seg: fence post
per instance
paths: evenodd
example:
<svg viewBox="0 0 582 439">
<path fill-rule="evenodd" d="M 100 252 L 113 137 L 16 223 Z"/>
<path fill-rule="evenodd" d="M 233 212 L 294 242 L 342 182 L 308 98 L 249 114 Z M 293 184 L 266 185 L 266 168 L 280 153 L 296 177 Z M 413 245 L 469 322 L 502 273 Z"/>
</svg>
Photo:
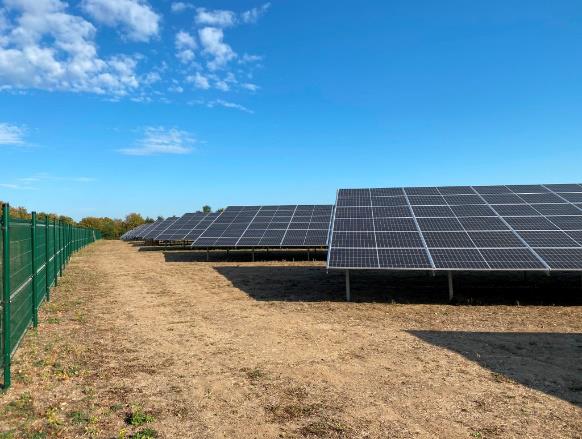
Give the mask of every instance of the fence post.
<svg viewBox="0 0 582 439">
<path fill-rule="evenodd" d="M 55 288 L 58 284 L 58 279 L 57 281 L 58 276 L 57 255 L 57 241 L 57 220 L 53 218 L 53 265 L 54 271 L 53 269 L 54 284 Z"/>
<path fill-rule="evenodd" d="M 31 232 L 31 242 L 32 274 L 32 317 L 33 327 L 37 328 L 38 324 L 38 315 L 37 292 L 37 275 L 36 252 L 36 235 L 37 219 L 36 212 L 32 211 Z"/>
<path fill-rule="evenodd" d="M 3 234 L 3 289 L 2 293 L 3 317 L 3 372 L 4 378 L 3 389 L 9 388 L 11 384 L 11 375 L 10 371 L 11 361 L 11 336 L 10 332 L 11 327 L 10 286 L 10 216 L 9 204 L 3 204 L 3 218 L 2 222 Z"/>
<path fill-rule="evenodd" d="M 49 264 L 50 260 L 49 253 L 49 224 L 48 215 L 45 214 L 45 272 L 45 295 L 47 303 L 50 299 L 50 289 L 49 268 Z"/>
<path fill-rule="evenodd" d="M 63 233 L 63 229 L 60 219 L 58 222 L 59 228 L 58 226 L 59 232 L 59 276 L 62 277 L 63 266 L 64 262 L 63 256 L 64 256 Z"/>
</svg>

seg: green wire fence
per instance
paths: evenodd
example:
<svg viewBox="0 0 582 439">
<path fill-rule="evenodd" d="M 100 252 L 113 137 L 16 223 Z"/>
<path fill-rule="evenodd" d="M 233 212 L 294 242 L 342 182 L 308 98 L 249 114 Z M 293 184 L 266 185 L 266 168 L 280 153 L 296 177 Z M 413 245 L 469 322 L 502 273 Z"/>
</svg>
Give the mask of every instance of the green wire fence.
<svg viewBox="0 0 582 439">
<path fill-rule="evenodd" d="M 11 383 L 11 359 L 28 328 L 38 326 L 38 307 L 46 300 L 50 300 L 50 288 L 55 286 L 72 254 L 87 245 L 101 238 L 100 233 L 94 230 L 75 226 L 45 217 L 39 221 L 34 211 L 30 220 L 10 218 L 8 204 L 4 204 L 2 209 L 0 249 L 0 285 L 2 289 L 0 324 L 0 366 L 3 370 L 3 388 L 7 389 Z"/>
</svg>

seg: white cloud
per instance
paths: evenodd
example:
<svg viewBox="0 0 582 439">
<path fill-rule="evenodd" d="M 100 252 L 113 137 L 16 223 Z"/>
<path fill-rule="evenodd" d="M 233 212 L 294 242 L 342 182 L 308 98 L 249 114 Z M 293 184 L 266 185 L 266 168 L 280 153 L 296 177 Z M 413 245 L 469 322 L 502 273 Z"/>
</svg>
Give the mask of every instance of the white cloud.
<svg viewBox="0 0 582 439">
<path fill-rule="evenodd" d="M 210 70 L 216 70 L 225 66 L 226 64 L 237 56 L 236 54 L 228 44 L 224 43 L 224 34 L 222 29 L 211 27 L 206 27 L 199 30 L 199 37 L 205 54 L 206 54 L 213 58 L 206 64 Z"/>
<path fill-rule="evenodd" d="M 122 27 L 126 36 L 130 39 L 135 41 L 144 42 L 148 41 L 153 37 L 158 35 L 160 18 L 144 0 L 83 0 L 82 6 L 86 13 L 98 22 L 113 27 L 118 26 Z"/>
<path fill-rule="evenodd" d="M 264 57 L 257 55 L 252 55 L 245 53 L 244 53 L 242 57 L 239 59 L 239 63 L 243 64 L 248 63 L 253 63 L 261 61 Z"/>
<path fill-rule="evenodd" d="M 243 88 L 254 92 L 258 90 L 259 88 L 260 87 L 255 84 L 251 83 L 242 83 L 240 86 Z"/>
<path fill-rule="evenodd" d="M 0 183 L 0 187 L 7 189 L 18 190 L 27 190 L 34 189 L 33 187 L 22 185 L 10 183 Z"/>
<path fill-rule="evenodd" d="M 195 7 L 191 4 L 182 2 L 173 2 L 171 5 L 171 11 L 175 13 L 179 13 L 184 11 L 188 9 L 192 9 Z"/>
<path fill-rule="evenodd" d="M 196 141 L 190 133 L 173 128 L 168 129 L 163 127 L 146 127 L 142 138 L 138 140 L 136 146 L 117 150 L 121 153 L 127 155 L 141 156 L 165 154 L 186 154 L 192 152 L 192 146 Z"/>
<path fill-rule="evenodd" d="M 210 84 L 208 78 L 198 72 L 195 73 L 197 74 L 186 77 L 186 81 L 194 83 L 195 87 L 201 89 L 206 90 L 210 88 Z"/>
<path fill-rule="evenodd" d="M 256 23 L 261 16 L 265 14 L 270 7 L 272 3 L 266 3 L 261 6 L 251 9 L 242 13 L 241 18 L 244 23 Z"/>
<path fill-rule="evenodd" d="M 221 99 L 217 99 L 217 100 L 210 101 L 205 104 L 210 108 L 215 108 L 213 107 L 219 106 L 230 109 L 235 109 L 241 111 L 246 112 L 250 114 L 254 114 L 254 111 L 242 105 L 235 103 L 227 101 Z"/>
<path fill-rule="evenodd" d="M 18 179 L 19 182 L 32 183 L 36 182 L 49 181 L 69 181 L 73 182 L 86 183 L 95 181 L 95 178 L 83 176 L 77 176 L 69 177 L 57 176 L 44 172 L 40 172 L 28 177 L 23 177 Z"/>
<path fill-rule="evenodd" d="M 195 22 L 200 25 L 212 26 L 221 27 L 228 27 L 232 26 L 236 24 L 236 15 L 234 12 L 226 10 L 208 10 L 204 8 L 197 8 L 196 13 Z"/>
<path fill-rule="evenodd" d="M 49 90 L 62 90 L 103 94 L 124 95 L 140 86 L 138 76 L 135 72 L 137 61 L 133 57 L 118 55 L 105 59 L 99 57 L 94 39 L 96 30 L 92 24 L 81 17 L 67 13 L 67 4 L 59 0 L 5 0 L 5 6 L 15 15 L 14 22 L 8 22 L 0 33 L 0 89 L 14 89 L 33 88 Z"/>
<path fill-rule="evenodd" d="M 194 60 L 195 56 L 195 50 L 197 49 L 197 45 L 196 41 L 192 35 L 183 31 L 181 31 L 176 34 L 175 41 L 175 45 L 177 50 L 176 55 L 179 60 L 183 63 L 188 63 Z"/>
<path fill-rule="evenodd" d="M 24 135 L 25 137 L 25 129 L 21 127 L 14 125 L 6 123 L 0 123 L 0 145 L 25 145 Z"/>
</svg>

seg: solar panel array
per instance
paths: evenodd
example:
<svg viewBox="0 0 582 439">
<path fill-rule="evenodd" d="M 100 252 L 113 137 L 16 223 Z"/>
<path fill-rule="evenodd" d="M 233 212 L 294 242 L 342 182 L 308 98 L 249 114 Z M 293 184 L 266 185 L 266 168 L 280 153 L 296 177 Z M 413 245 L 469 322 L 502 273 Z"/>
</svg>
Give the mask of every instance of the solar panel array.
<svg viewBox="0 0 582 439">
<path fill-rule="evenodd" d="M 166 229 L 162 231 L 155 237 L 152 239 L 159 241 L 194 241 L 213 221 L 219 214 L 217 213 L 209 213 L 198 212 L 194 213 L 186 213 L 176 221 L 169 225 Z"/>
<path fill-rule="evenodd" d="M 158 220 L 152 223 L 146 223 L 131 230 L 122 235 L 121 239 L 126 240 L 132 240 L 141 239 L 142 235 L 146 233 L 152 227 L 156 224 L 162 221 Z"/>
<path fill-rule="evenodd" d="M 148 224 L 150 223 L 145 223 L 130 230 L 123 234 L 120 238 L 122 240 L 129 240 L 133 239 L 133 236 L 145 227 L 150 225 Z"/>
<path fill-rule="evenodd" d="M 229 206 L 219 215 L 213 221 L 193 243 L 192 247 L 204 248 L 219 247 L 241 248 L 260 247 L 321 247 L 326 246 L 333 209 L 333 205 L 281 205 L 277 206 Z"/>
<path fill-rule="evenodd" d="M 178 217 L 172 216 L 174 217 L 169 217 L 163 220 L 156 221 L 147 231 L 141 232 L 139 234 L 139 238 L 146 240 L 154 240 L 158 235 L 164 231 L 171 225 L 178 220 Z"/>
<path fill-rule="evenodd" d="M 576 184 L 550 185 L 473 186 L 360 189 L 343 189 L 338 191 L 336 207 L 332 225 L 330 249 L 328 255 L 328 268 L 360 269 L 485 270 L 582 270 L 582 185 Z"/>
</svg>

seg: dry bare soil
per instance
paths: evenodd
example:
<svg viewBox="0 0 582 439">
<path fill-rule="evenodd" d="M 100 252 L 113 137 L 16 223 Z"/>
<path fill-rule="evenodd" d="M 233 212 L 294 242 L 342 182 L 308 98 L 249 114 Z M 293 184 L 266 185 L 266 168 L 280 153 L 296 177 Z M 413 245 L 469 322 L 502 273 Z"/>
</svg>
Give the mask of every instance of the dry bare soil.
<svg viewBox="0 0 582 439">
<path fill-rule="evenodd" d="M 38 332 L 29 331 L 14 359 L 14 386 L 0 398 L 0 438 L 87 437 L 120 438 L 290 438 L 307 437 L 376 438 L 582 438 L 582 315 L 580 278 L 549 279 L 517 276 L 464 276 L 457 280 L 458 304 L 446 304 L 446 277 L 353 273 L 354 303 L 343 302 L 343 273 L 325 271 L 324 261 L 281 262 L 282 255 L 261 255 L 261 262 L 250 263 L 248 254 L 220 255 L 207 262 L 204 253 L 152 250 L 120 242 L 98 242 L 75 255 L 49 302 L 42 307 Z M 289 253 L 284 258 L 306 259 L 303 253 Z"/>
</svg>

